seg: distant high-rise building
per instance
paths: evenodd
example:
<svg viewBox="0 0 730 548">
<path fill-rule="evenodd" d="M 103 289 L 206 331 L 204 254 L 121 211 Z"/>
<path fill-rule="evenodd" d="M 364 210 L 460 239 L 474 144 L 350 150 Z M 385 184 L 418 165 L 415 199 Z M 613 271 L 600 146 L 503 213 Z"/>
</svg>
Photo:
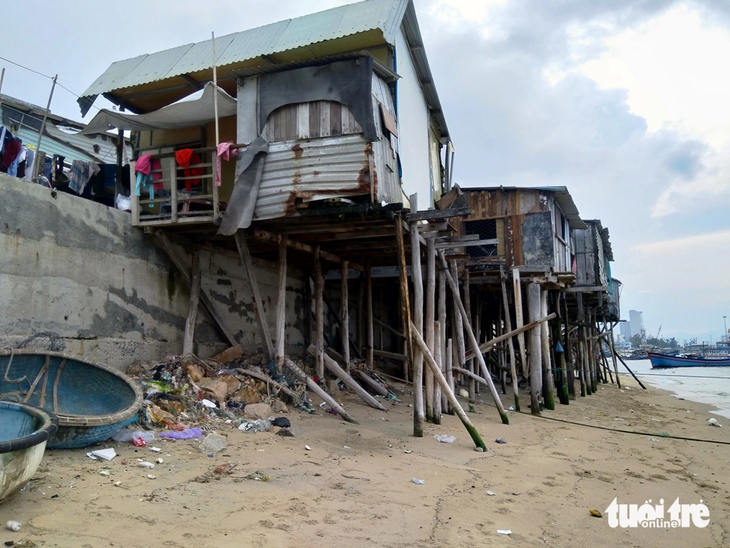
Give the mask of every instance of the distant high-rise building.
<svg viewBox="0 0 730 548">
<path fill-rule="evenodd" d="M 643 337 L 645 336 L 644 324 L 643 319 L 643 314 L 641 311 L 631 310 L 629 312 L 629 321 L 631 336 L 640 335 Z"/>
<path fill-rule="evenodd" d="M 620 326 L 620 332 L 621 336 L 624 340 L 629 341 L 631 337 L 631 327 L 630 322 L 624 320 L 619 324 Z"/>
</svg>

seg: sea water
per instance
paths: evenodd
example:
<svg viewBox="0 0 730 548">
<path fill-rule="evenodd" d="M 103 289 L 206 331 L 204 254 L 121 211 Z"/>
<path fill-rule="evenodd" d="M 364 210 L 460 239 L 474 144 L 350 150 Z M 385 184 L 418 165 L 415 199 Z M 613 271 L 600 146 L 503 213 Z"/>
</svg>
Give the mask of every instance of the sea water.
<svg viewBox="0 0 730 548">
<path fill-rule="evenodd" d="M 644 384 L 672 392 L 678 397 L 693 401 L 716 406 L 718 409 L 711 412 L 730 418 L 730 367 L 688 367 L 653 369 L 649 359 L 627 361 L 628 366 Z M 629 374 L 619 361 L 619 373 L 624 374 Z"/>
</svg>

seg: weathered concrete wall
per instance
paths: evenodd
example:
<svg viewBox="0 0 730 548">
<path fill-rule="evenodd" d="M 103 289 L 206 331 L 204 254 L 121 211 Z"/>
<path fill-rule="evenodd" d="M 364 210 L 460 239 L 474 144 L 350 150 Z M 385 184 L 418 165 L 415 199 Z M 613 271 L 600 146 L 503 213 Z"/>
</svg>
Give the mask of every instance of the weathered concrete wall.
<svg viewBox="0 0 730 548">
<path fill-rule="evenodd" d="M 53 197 L 48 189 L 0 173 L 0 346 L 13 346 L 23 339 L 42 332 L 51 333 L 61 351 L 122 368 L 136 360 L 154 360 L 181 351 L 183 331 L 189 296 L 188 288 L 164 253 L 156 248 L 152 237 L 131 226 L 129 214 L 86 200 L 62 193 Z M 202 285 L 247 351 L 254 351 L 260 344 L 251 298 L 246 287 L 243 271 L 235 257 L 203 252 L 201 256 Z M 303 303 L 301 273 L 290 272 L 287 301 L 287 345 L 290 352 L 301 350 L 303 343 L 301 323 Z M 196 352 L 205 357 L 228 346 L 201 306 L 196 331 Z M 269 322 L 273 327 L 277 277 L 276 265 L 254 260 Z M 49 338 L 35 340 L 33 347 L 48 348 Z"/>
</svg>

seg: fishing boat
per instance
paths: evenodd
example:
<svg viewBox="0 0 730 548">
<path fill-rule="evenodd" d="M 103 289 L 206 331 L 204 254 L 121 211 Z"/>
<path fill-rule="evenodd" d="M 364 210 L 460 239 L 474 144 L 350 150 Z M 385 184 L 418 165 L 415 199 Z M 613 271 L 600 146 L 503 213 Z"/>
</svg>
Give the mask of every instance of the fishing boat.
<svg viewBox="0 0 730 548">
<path fill-rule="evenodd" d="M 27 403 L 49 411 L 58 417 L 58 430 L 49 438 L 47 446 L 52 449 L 81 448 L 108 439 L 123 427 L 134 421 L 142 401 L 141 391 L 133 381 L 122 374 L 104 365 L 91 363 L 59 353 L 22 350 L 0 350 L 0 400 Z"/>
<path fill-rule="evenodd" d="M 49 437 L 57 431 L 57 417 L 43 410 L 24 404 L 8 402 L 0 402 L 0 502 L 21 489 L 34 475 L 42 459 Z"/>
<path fill-rule="evenodd" d="M 695 367 L 713 367 L 730 366 L 730 358 L 714 358 L 703 356 L 692 357 L 677 355 L 671 355 L 649 352 L 648 356 L 651 362 L 653 368 Z"/>
</svg>

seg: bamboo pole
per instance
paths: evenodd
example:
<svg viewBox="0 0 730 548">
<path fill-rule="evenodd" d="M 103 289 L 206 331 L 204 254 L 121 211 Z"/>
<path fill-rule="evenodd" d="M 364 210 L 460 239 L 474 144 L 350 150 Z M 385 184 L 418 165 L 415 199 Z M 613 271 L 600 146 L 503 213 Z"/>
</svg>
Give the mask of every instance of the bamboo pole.
<svg viewBox="0 0 730 548">
<path fill-rule="evenodd" d="M 482 354 L 478 350 L 479 346 L 470 324 L 469 319 L 464 308 L 459 295 L 458 287 L 449 272 L 447 263 L 443 253 L 439 250 L 438 255 L 441 266 L 441 272 L 445 273 L 449 286 L 451 289 L 463 320 L 465 330 L 468 336 L 472 348 L 475 352 L 480 365 L 481 371 L 486 379 L 489 383 L 489 388 L 503 423 L 509 425 L 509 419 L 505 411 L 498 393 L 493 383 Z"/>
<path fill-rule="evenodd" d="M 195 326 L 200 297 L 201 279 L 199 260 L 199 254 L 198 250 L 193 250 L 192 257 L 192 266 L 191 270 L 192 276 L 190 291 L 189 306 L 185 325 L 183 347 L 183 355 L 193 353 Z"/>
<path fill-rule="evenodd" d="M 453 357 L 454 351 L 452 338 L 448 338 L 446 346 L 446 354 L 445 358 L 446 376 L 447 381 L 452 392 L 454 392 L 455 388 L 453 373 Z M 448 414 L 453 415 L 454 411 L 451 407 L 446 396 L 445 392 L 442 391 L 442 409 Z"/>
<path fill-rule="evenodd" d="M 384 397 L 388 397 L 388 389 L 375 380 L 370 377 L 367 373 L 361 370 L 357 369 L 353 369 L 352 373 L 354 374 L 366 384 L 374 391 L 378 394 Z"/>
<path fill-rule="evenodd" d="M 448 385 L 446 380 L 435 362 L 433 357 L 429 351 L 416 326 L 412 324 L 411 329 L 414 345 L 418 347 L 422 353 L 426 363 L 433 371 L 436 382 L 438 382 L 456 413 L 459 418 L 470 435 L 476 446 L 485 451 L 487 450 L 486 446 L 478 432 L 471 422 Z"/>
<path fill-rule="evenodd" d="M 341 304 L 340 311 L 341 323 L 340 327 L 342 351 L 346 369 L 349 373 L 351 367 L 350 362 L 349 318 L 349 295 L 348 278 L 349 272 L 348 261 L 343 260 L 341 264 Z"/>
<path fill-rule="evenodd" d="M 315 307 L 315 341 L 317 352 L 315 357 L 316 373 L 318 378 L 324 380 L 324 315 L 323 304 L 324 282 L 322 274 L 320 247 L 316 245 L 314 255 L 314 265 Z"/>
<path fill-rule="evenodd" d="M 514 409 L 518 412 L 520 412 L 518 381 L 516 365 L 516 359 L 513 342 L 511 339 L 507 339 L 510 363 L 510 370 L 512 378 L 513 391 L 514 395 Z M 505 329 L 508 333 L 512 331 L 511 317 L 509 307 L 505 276 L 504 267 L 500 266 L 500 274 L 501 288 L 505 322 Z"/>
<path fill-rule="evenodd" d="M 557 317 L 551 321 L 551 325 L 553 340 L 554 353 L 556 361 L 556 384 L 558 392 L 558 397 L 561 404 L 569 405 L 569 395 L 567 381 L 567 368 L 565 355 L 566 351 L 561 341 L 562 331 L 562 319 Z M 558 299 L 558 309 L 559 307 L 559 297 Z"/>
<path fill-rule="evenodd" d="M 435 255 L 435 242 L 433 238 L 427 239 L 427 257 L 425 319 L 425 340 L 430 352 L 435 356 L 437 355 L 436 348 L 440 343 L 435 337 L 435 288 L 436 284 Z M 425 416 L 427 421 L 434 422 L 435 410 L 434 376 L 430 369 L 426 368 L 424 372 L 425 406 Z"/>
<path fill-rule="evenodd" d="M 514 305 L 515 307 L 515 328 L 520 329 L 524 324 L 521 283 L 520 280 L 520 270 L 515 268 L 512 272 L 513 278 Z M 518 334 L 518 339 L 522 372 L 523 377 L 528 378 L 528 371 L 526 355 L 526 347 L 524 334 Z"/>
<path fill-rule="evenodd" d="M 358 424 L 358 422 L 347 413 L 343 407 L 339 404 L 328 394 L 310 377 L 289 358 L 285 356 L 284 361 L 285 366 L 293 372 L 298 378 L 306 383 L 307 387 L 325 402 L 341 417 L 346 421 L 351 423 Z"/>
<path fill-rule="evenodd" d="M 438 318 L 439 330 L 436 339 L 440 347 L 439 358 L 438 364 L 448 380 L 447 366 L 446 325 L 447 306 L 446 301 L 446 279 L 440 272 L 438 275 L 439 282 L 438 291 Z M 438 398 L 439 416 L 444 412 L 448 411 L 448 403 L 438 384 L 436 382 L 435 389 Z"/>
<path fill-rule="evenodd" d="M 398 214 L 395 219 L 396 225 L 396 238 L 399 260 L 399 274 L 401 305 L 401 314 L 404 324 L 406 348 L 409 359 L 403 366 L 403 373 L 405 382 L 409 380 L 409 364 L 413 363 L 413 358 L 412 339 L 410 335 L 410 324 L 411 320 L 410 301 L 408 286 L 407 271 L 405 253 L 405 248 L 403 234 L 403 224 L 401 214 Z"/>
<path fill-rule="evenodd" d="M 570 399 L 575 399 L 575 370 L 572 346 L 570 335 L 571 327 L 570 329 L 569 314 L 567 300 L 563 294 L 563 312 L 565 320 L 564 349 L 565 358 L 568 366 L 567 373 L 568 394 Z"/>
<path fill-rule="evenodd" d="M 279 235 L 278 239 L 279 253 L 278 276 L 278 289 L 276 313 L 276 364 L 282 371 L 284 366 L 285 347 L 286 315 L 286 289 L 287 267 L 287 238 L 283 235 Z"/>
<path fill-rule="evenodd" d="M 521 328 L 515 329 L 506 334 L 494 338 L 480 345 L 479 350 L 483 355 L 488 352 L 497 345 L 502 342 L 508 340 L 537 327 L 544 322 L 547 322 L 556 317 L 556 313 L 552 313 L 535 321 L 524 325 Z M 467 358 L 472 358 L 475 354 L 473 350 L 469 350 L 466 355 Z"/>
<path fill-rule="evenodd" d="M 555 410 L 554 379 L 552 369 L 549 334 L 549 327 L 548 322 L 541 323 L 541 347 L 543 362 L 543 396 L 545 408 L 551 410 Z M 540 287 L 540 314 L 544 317 L 548 315 L 548 292 Z"/>
<path fill-rule="evenodd" d="M 349 388 L 353 391 L 370 406 L 381 411 L 386 411 L 388 410 L 366 391 L 333 359 L 326 354 L 323 355 L 325 366 L 345 384 Z M 314 345 L 310 345 L 307 350 L 310 355 L 316 356 L 317 349 Z"/>
<path fill-rule="evenodd" d="M 530 332 L 529 351 L 531 402 L 531 411 L 533 415 L 540 415 L 539 397 L 542 389 L 542 354 L 541 331 L 536 329 Z M 534 320 L 538 319 L 540 312 L 540 286 L 536 283 L 530 283 L 528 286 L 528 309 L 529 319 Z"/>
<path fill-rule="evenodd" d="M 441 340 L 441 323 L 437 320 L 434 324 L 434 335 L 435 339 L 434 354 L 434 360 L 443 374 L 445 370 L 443 360 Z M 433 401 L 433 424 L 441 424 L 442 414 L 442 393 L 440 385 L 434 380 L 433 393 L 432 397 Z"/>
<path fill-rule="evenodd" d="M 421 262 L 421 250 L 417 222 L 410 222 L 411 261 L 412 275 L 412 281 L 414 293 L 412 329 L 414 325 L 419 335 L 423 332 L 423 309 L 424 301 Z M 414 421 L 414 436 L 423 437 L 423 432 L 425 417 L 423 395 L 423 354 L 420 348 L 414 347 L 413 363 Z M 413 194 L 410 198 L 412 211 L 417 212 L 417 194 Z"/>
</svg>

